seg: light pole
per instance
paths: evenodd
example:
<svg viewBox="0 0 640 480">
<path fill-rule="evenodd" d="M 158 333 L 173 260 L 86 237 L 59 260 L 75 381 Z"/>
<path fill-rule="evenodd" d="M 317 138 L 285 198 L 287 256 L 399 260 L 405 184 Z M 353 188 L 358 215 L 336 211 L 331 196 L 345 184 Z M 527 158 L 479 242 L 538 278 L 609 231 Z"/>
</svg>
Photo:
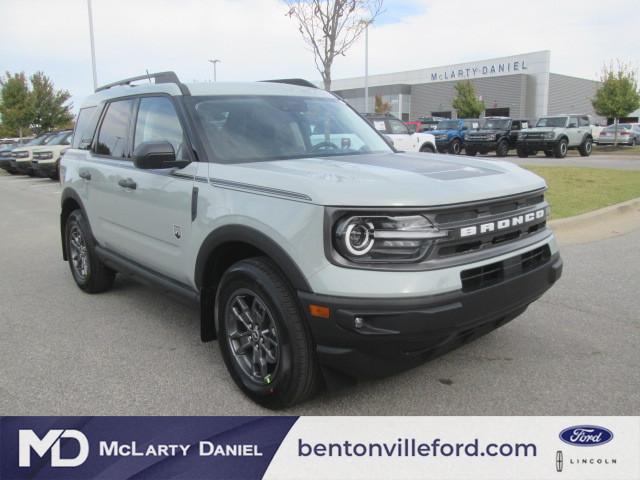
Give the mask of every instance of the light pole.
<svg viewBox="0 0 640 480">
<path fill-rule="evenodd" d="M 214 76 L 214 82 L 218 81 L 217 80 L 217 68 L 216 70 L 217 63 L 219 63 L 222 61 L 218 59 L 211 59 L 207 61 L 213 64 Z"/>
<path fill-rule="evenodd" d="M 369 113 L 369 99 L 368 76 L 368 27 L 370 22 L 367 22 L 365 29 L 365 75 L 364 79 L 365 97 L 365 113 Z"/>
<path fill-rule="evenodd" d="M 91 58 L 92 62 L 92 66 L 93 80 L 94 90 L 97 89 L 97 74 L 96 67 L 95 48 L 93 26 L 92 4 L 92 0 L 87 0 L 88 10 L 89 30 L 90 36 Z"/>
</svg>

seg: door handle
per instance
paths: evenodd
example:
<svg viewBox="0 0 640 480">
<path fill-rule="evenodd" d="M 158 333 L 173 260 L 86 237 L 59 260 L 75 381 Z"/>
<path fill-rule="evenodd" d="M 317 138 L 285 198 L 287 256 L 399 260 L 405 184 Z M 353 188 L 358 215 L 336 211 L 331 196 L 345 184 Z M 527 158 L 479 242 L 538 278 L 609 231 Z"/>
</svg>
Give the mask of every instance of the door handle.
<svg viewBox="0 0 640 480">
<path fill-rule="evenodd" d="M 122 179 L 118 181 L 119 186 L 123 187 L 124 188 L 135 190 L 137 187 L 137 183 L 130 178 L 126 178 L 128 179 Z"/>
<path fill-rule="evenodd" d="M 82 171 L 79 173 L 79 177 L 85 180 L 91 180 L 91 173 L 90 173 L 86 171 Z"/>
</svg>

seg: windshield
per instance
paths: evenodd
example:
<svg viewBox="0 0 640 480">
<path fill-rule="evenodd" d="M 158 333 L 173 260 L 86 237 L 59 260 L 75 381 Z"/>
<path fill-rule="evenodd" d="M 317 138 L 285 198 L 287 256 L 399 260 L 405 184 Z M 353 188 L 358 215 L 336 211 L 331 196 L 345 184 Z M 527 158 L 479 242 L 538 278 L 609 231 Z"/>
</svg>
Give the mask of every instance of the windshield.
<svg viewBox="0 0 640 480">
<path fill-rule="evenodd" d="M 67 131 L 68 132 L 63 132 L 53 136 L 45 142 L 48 145 L 59 145 L 67 143 L 69 143 L 68 140 L 71 134 L 71 132 Z"/>
<path fill-rule="evenodd" d="M 458 121 L 454 120 L 445 120 L 439 122 L 436 129 L 439 130 L 451 130 L 458 129 L 459 127 Z"/>
<path fill-rule="evenodd" d="M 309 157 L 328 157 L 369 153 L 392 152 L 391 148 L 369 123 L 339 100 L 330 98 L 275 96 L 221 96 L 217 97 L 194 97 L 190 99 L 200 127 L 217 160 L 224 163 L 248 162 Z"/>
<path fill-rule="evenodd" d="M 47 134 L 35 138 L 31 140 L 23 146 L 34 146 L 43 145 L 47 139 L 48 140 L 50 136 L 51 135 Z"/>
<path fill-rule="evenodd" d="M 536 125 L 538 127 L 566 127 L 567 117 L 544 117 L 539 119 Z"/>
<path fill-rule="evenodd" d="M 499 129 L 504 130 L 509 129 L 510 125 L 510 119 L 485 119 L 484 124 L 483 122 L 482 128 L 487 129 Z"/>
</svg>

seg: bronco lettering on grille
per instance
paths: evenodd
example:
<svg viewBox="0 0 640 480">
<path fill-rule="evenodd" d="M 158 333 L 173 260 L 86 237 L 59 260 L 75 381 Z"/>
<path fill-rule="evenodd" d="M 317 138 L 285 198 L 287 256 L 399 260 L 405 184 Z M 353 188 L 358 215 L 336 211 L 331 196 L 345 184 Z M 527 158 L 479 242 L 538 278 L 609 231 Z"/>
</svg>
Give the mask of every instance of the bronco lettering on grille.
<svg viewBox="0 0 640 480">
<path fill-rule="evenodd" d="M 496 221 L 484 223 L 477 225 L 460 228 L 460 237 L 468 237 L 502 230 L 539 220 L 544 218 L 546 214 L 545 209 L 541 209 L 525 214 L 523 214 L 507 218 Z"/>
</svg>

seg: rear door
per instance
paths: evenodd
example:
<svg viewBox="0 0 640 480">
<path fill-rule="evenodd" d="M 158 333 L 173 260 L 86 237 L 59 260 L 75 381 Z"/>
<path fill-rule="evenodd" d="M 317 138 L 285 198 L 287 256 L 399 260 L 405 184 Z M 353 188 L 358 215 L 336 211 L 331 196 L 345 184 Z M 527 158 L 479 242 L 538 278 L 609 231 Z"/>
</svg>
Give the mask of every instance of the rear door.
<svg viewBox="0 0 640 480">
<path fill-rule="evenodd" d="M 177 160 L 192 160 L 192 153 L 172 96 L 144 96 L 137 99 L 124 100 L 122 105 L 111 104 L 103 118 L 96 146 L 96 155 L 100 157 L 104 174 L 100 179 L 99 208 L 101 212 L 100 219 L 106 248 L 153 271 L 185 283 L 191 283 L 190 270 L 184 256 L 191 233 L 191 204 L 197 163 L 193 162 L 181 170 L 173 169 L 143 170 L 133 166 L 132 153 L 142 142 L 167 141 L 173 145 Z"/>
</svg>

